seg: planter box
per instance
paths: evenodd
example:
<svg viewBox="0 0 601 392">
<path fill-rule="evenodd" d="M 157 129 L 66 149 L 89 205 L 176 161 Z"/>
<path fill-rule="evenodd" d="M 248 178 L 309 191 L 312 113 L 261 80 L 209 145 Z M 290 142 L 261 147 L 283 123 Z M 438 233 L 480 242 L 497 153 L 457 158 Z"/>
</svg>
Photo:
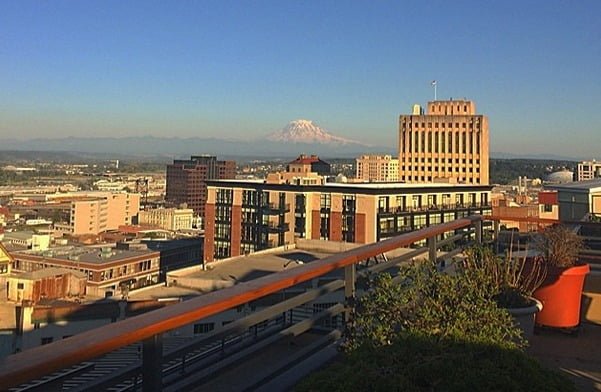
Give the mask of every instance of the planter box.
<svg viewBox="0 0 601 392">
<path fill-rule="evenodd" d="M 542 310 L 543 306 L 540 301 L 532 298 L 533 305 L 523 308 L 517 308 L 507 309 L 512 316 L 516 324 L 523 332 L 524 337 L 527 339 L 531 338 L 533 336 L 535 324 L 535 318 L 536 314 Z"/>
<path fill-rule="evenodd" d="M 536 325 L 559 328 L 572 328 L 577 327 L 580 323 L 580 318 L 581 300 L 585 278 L 590 270 L 589 264 L 577 266 L 563 269 L 551 269 L 548 274 L 547 278 L 541 287 L 534 292 L 533 296 L 543 304 L 543 310 L 536 315 Z"/>
</svg>

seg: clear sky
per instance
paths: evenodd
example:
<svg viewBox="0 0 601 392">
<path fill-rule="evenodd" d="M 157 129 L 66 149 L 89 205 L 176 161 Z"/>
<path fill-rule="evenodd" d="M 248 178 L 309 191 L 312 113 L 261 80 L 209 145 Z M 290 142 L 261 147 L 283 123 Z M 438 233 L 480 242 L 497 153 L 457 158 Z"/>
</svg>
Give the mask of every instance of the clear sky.
<svg viewBox="0 0 601 392">
<path fill-rule="evenodd" d="M 432 80 L 438 80 L 438 98 L 467 98 L 476 101 L 478 111 L 489 116 L 492 151 L 522 153 L 554 153 L 569 156 L 601 157 L 601 0 L 558 1 L 548 0 L 462 1 L 287 1 L 123 1 L 48 1 L 0 0 L 0 139 L 75 136 L 137 136 L 146 135 L 257 138 L 282 128 L 288 121 L 299 118 L 311 119 L 334 134 L 375 144 L 396 145 L 399 113 L 409 113 L 412 104 L 433 100 Z"/>
</svg>

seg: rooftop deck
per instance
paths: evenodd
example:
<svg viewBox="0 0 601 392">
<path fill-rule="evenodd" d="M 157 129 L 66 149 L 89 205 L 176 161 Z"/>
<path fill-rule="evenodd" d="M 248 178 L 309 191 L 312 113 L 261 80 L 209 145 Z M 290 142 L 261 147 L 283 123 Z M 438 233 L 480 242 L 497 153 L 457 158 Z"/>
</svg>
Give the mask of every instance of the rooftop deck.
<svg viewBox="0 0 601 392">
<path fill-rule="evenodd" d="M 601 324 L 589 322 L 583 322 L 578 333 L 573 335 L 554 330 L 541 330 L 530 339 L 530 345 L 527 352 L 549 367 L 554 368 L 571 378 L 579 391 L 601 391 Z"/>
<path fill-rule="evenodd" d="M 267 272 L 267 265 L 279 267 L 256 277 L 250 264 L 247 273 L 235 268 L 229 271 L 227 261 L 212 271 L 198 273 L 198 277 L 228 278 L 233 283 L 230 287 L 204 294 L 172 306 L 111 324 L 110 328 L 98 328 L 64 340 L 14 355 L 0 361 L 0 386 L 14 386 L 136 343 L 143 342 L 141 361 L 124 370 L 120 380 L 131 379 L 128 389 L 142 382 L 143 390 L 176 390 L 200 388 L 200 381 L 182 385 L 183 379 L 219 374 L 226 370 L 238 375 L 222 378 L 222 382 L 203 379 L 203 386 L 212 385 L 215 389 L 234 390 L 260 386 L 279 385 L 280 390 L 288 388 L 300 373 L 293 374 L 298 367 L 311 370 L 306 363 L 322 363 L 337 355 L 331 344 L 339 338 L 337 322 L 343 320 L 348 308 L 344 300 L 356 295 L 355 279 L 365 271 L 376 272 L 392 269 L 401 262 L 426 254 L 432 259 L 437 259 L 439 248 L 460 239 L 470 238 L 479 242 L 482 237 L 482 217 L 470 217 L 430 227 L 376 243 L 333 254 L 316 254 L 311 257 L 326 256 L 321 259 L 285 266 L 288 260 L 296 261 L 298 255 L 266 256 L 259 260 L 269 260 L 262 271 Z M 600 389 L 601 359 L 596 349 L 601 341 L 601 314 L 599 307 L 601 285 L 597 285 L 598 272 L 595 268 L 587 285 L 585 295 L 593 301 L 586 302 L 584 322 L 577 337 L 551 331 L 543 331 L 532 338 L 529 352 L 551 366 L 556 366 L 575 379 L 580 390 Z M 340 278 L 307 290 L 295 296 L 244 317 L 187 344 L 185 348 L 164 349 L 162 336 L 166 332 L 292 287 L 329 274 L 338 270 Z M 407 251 L 391 259 L 367 267 L 366 261 L 425 239 L 429 242 L 425 248 Z M 265 365 L 252 371 L 237 367 L 261 363 L 255 360 L 257 355 L 288 362 L 280 368 L 273 366 L 272 374 L 262 374 Z M 304 309 L 313 311 L 304 315 L 300 310 L 317 299 L 335 292 L 340 292 L 342 301 L 325 307 Z M 207 361 L 203 366 L 199 361 L 196 372 L 188 354 L 208 343 L 214 344 L 200 355 Z M 224 345 L 231 337 L 255 333 L 253 345 Z M 238 374 L 255 375 L 243 387 L 237 384 L 245 379 Z M 326 331 L 319 327 L 324 320 L 330 320 Z M 260 331 L 271 332 L 262 336 Z M 220 366 L 216 358 L 224 362 Z"/>
</svg>

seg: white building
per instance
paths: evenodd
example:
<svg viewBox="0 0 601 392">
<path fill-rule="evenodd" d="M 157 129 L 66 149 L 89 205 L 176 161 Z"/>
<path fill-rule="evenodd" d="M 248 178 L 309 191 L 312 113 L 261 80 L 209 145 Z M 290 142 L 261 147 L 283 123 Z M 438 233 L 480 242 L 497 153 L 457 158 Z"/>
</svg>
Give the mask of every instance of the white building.
<svg viewBox="0 0 601 392">
<path fill-rule="evenodd" d="M 192 209 L 159 208 L 154 209 L 138 212 L 138 223 L 142 225 L 149 225 L 172 231 L 184 230 L 188 230 L 192 229 L 194 217 L 194 213 Z"/>
<path fill-rule="evenodd" d="M 601 178 L 601 163 L 594 160 L 590 161 L 583 161 L 578 164 L 577 173 L 577 181 L 583 181 L 590 180 L 596 178 Z"/>
<path fill-rule="evenodd" d="M 390 155 L 363 155 L 356 159 L 357 168 L 356 175 L 357 179 L 372 182 L 399 182 L 399 160 L 394 158 Z"/>
</svg>

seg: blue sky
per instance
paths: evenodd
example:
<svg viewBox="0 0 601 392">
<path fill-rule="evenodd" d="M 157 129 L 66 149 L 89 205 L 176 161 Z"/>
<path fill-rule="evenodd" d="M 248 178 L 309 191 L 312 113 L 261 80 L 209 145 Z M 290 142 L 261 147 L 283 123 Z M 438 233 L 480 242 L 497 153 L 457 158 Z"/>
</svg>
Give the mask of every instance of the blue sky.
<svg viewBox="0 0 601 392">
<path fill-rule="evenodd" d="M 468 98 L 476 101 L 478 111 L 489 116 L 492 151 L 522 153 L 552 153 L 601 158 L 601 0 L 561 1 L 280 1 L 28 1 L 0 0 L 0 139 L 75 136 L 137 136 L 146 135 L 257 138 L 282 128 L 290 119 L 308 118 L 337 135 L 381 145 L 396 145 L 398 114 L 409 112 L 413 103 L 424 104 L 434 96 L 430 81 L 438 80 L 438 98 Z"/>
</svg>

